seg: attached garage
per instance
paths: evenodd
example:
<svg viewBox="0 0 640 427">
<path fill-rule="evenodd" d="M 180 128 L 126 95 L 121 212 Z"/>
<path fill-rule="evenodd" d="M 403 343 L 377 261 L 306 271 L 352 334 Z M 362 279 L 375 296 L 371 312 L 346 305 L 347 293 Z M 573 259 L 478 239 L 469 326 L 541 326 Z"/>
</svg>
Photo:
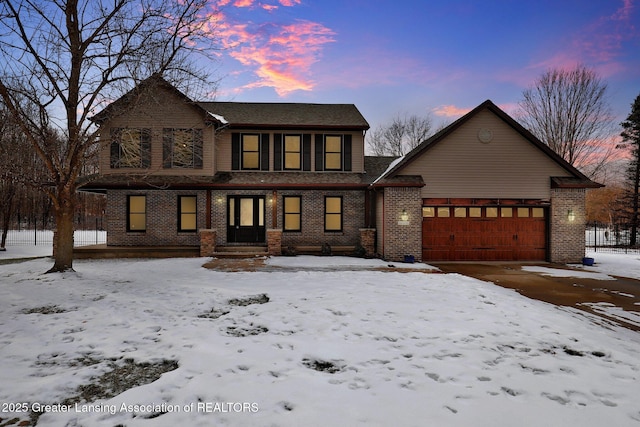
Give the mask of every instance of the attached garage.
<svg viewBox="0 0 640 427">
<path fill-rule="evenodd" d="M 424 261 L 530 261 L 579 262 L 584 256 L 585 190 L 601 186 L 581 173 L 490 101 L 486 101 L 421 144 L 409 153 L 392 164 L 371 186 L 376 193 L 377 212 L 376 221 L 378 252 L 388 260 L 400 260 L 408 254 Z"/>
<path fill-rule="evenodd" d="M 422 260 L 427 261 L 512 261 L 545 260 L 547 256 L 547 208 L 542 206 L 492 205 L 446 206 L 430 204 L 426 200 L 427 204 L 422 207 Z"/>
</svg>

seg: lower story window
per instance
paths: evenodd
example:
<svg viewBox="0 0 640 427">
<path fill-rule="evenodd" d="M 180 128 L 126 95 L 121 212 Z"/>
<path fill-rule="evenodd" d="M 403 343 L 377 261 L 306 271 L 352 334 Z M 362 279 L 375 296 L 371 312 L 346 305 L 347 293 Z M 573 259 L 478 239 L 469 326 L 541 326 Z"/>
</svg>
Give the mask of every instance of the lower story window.
<svg viewBox="0 0 640 427">
<path fill-rule="evenodd" d="M 142 195 L 129 195 L 127 201 L 127 231 L 141 232 L 146 231 L 146 196 Z"/>
<path fill-rule="evenodd" d="M 283 223 L 284 231 L 301 231 L 301 196 L 284 196 L 283 199 L 283 204 L 284 218 Z"/>
<path fill-rule="evenodd" d="M 342 231 L 342 197 L 328 196 L 325 199 L 325 231 Z"/>
<path fill-rule="evenodd" d="M 178 215 L 178 231 L 196 231 L 197 227 L 197 196 L 179 196 L 178 201 L 179 210 Z"/>
</svg>

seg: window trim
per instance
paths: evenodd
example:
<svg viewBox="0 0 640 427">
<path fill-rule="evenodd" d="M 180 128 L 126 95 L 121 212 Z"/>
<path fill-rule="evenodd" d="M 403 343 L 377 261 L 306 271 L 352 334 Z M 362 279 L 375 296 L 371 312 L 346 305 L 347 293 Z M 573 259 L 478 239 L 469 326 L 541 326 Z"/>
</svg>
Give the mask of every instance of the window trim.
<svg viewBox="0 0 640 427">
<path fill-rule="evenodd" d="M 126 210 L 126 231 L 136 233 L 142 233 L 146 232 L 147 228 L 147 196 L 143 194 L 134 194 L 130 195 L 127 195 Z M 143 198 L 144 202 L 144 212 L 131 212 L 131 201 L 134 197 L 138 198 Z M 140 215 L 144 215 L 144 228 L 140 229 L 131 229 L 131 223 L 132 215 Z"/>
<path fill-rule="evenodd" d="M 178 232 L 183 233 L 194 232 L 198 230 L 198 197 L 195 195 L 178 195 L 178 200 L 177 209 L 178 219 L 177 224 L 178 228 Z M 192 212 L 183 212 L 182 207 L 182 200 L 186 198 L 191 198 L 195 200 L 195 210 Z M 193 215 L 194 219 L 194 228 L 183 228 L 182 221 L 183 215 Z"/>
<path fill-rule="evenodd" d="M 302 195 L 288 195 L 282 197 L 282 207 L 283 223 L 282 221 L 283 228 L 283 232 L 302 232 Z M 299 208 L 298 212 L 287 212 L 286 207 L 287 205 L 285 200 L 290 198 L 293 199 L 298 199 L 298 204 Z M 287 223 L 287 215 L 297 215 L 299 227 L 296 229 L 286 227 Z"/>
<path fill-rule="evenodd" d="M 324 196 L 324 232 L 342 232 L 344 227 L 344 222 L 343 224 L 344 216 L 344 203 L 343 196 Z M 340 229 L 327 229 L 327 220 L 329 215 L 339 215 L 340 225 Z M 332 212 L 327 212 L 328 205 L 327 203 L 328 199 L 339 199 L 340 203 L 340 210 L 338 213 Z"/>
</svg>

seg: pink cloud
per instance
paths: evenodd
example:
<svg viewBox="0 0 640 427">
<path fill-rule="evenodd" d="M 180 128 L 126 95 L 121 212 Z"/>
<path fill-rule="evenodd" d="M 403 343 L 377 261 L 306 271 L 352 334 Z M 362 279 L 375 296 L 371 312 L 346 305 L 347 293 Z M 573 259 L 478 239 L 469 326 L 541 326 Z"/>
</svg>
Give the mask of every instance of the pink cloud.
<svg viewBox="0 0 640 427">
<path fill-rule="evenodd" d="M 458 118 L 466 114 L 472 110 L 469 108 L 464 108 L 458 107 L 454 105 L 442 105 L 431 110 L 435 115 L 441 117 L 454 118 Z"/>
<path fill-rule="evenodd" d="M 218 37 L 228 56 L 240 62 L 254 76 L 254 80 L 242 88 L 272 87 L 279 96 L 285 96 L 294 91 L 301 90 L 308 91 L 313 89 L 315 84 L 311 77 L 311 66 L 320 59 L 323 48 L 326 44 L 334 41 L 334 32 L 320 23 L 303 20 L 281 24 L 270 22 L 255 23 L 249 19 L 241 21 L 232 18 L 230 14 L 225 12 L 219 12 L 210 17 L 211 32 Z M 236 0 L 232 5 L 240 7 L 248 7 L 254 4 L 254 0 Z M 300 3 L 300 0 L 278 0 L 281 5 L 290 7 Z M 261 4 L 262 10 L 274 11 L 278 6 Z"/>
</svg>

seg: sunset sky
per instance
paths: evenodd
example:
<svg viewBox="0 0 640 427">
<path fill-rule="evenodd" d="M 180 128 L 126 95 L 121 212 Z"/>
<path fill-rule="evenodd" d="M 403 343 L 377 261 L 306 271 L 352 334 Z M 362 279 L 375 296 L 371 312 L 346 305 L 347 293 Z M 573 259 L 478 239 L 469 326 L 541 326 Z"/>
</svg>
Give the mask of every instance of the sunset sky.
<svg viewBox="0 0 640 427">
<path fill-rule="evenodd" d="M 513 115 L 523 90 L 549 68 L 570 67 L 582 63 L 595 70 L 608 83 L 613 111 L 619 122 L 629 114 L 632 102 L 640 92 L 640 0 L 550 0 L 527 1 L 499 0 L 475 1 L 469 0 L 218 0 L 221 10 L 215 24 L 222 46 L 216 75 L 222 79 L 215 99 L 222 101 L 354 103 L 374 128 L 401 114 L 432 115 L 435 124 L 453 121 L 488 98 Z"/>
</svg>

